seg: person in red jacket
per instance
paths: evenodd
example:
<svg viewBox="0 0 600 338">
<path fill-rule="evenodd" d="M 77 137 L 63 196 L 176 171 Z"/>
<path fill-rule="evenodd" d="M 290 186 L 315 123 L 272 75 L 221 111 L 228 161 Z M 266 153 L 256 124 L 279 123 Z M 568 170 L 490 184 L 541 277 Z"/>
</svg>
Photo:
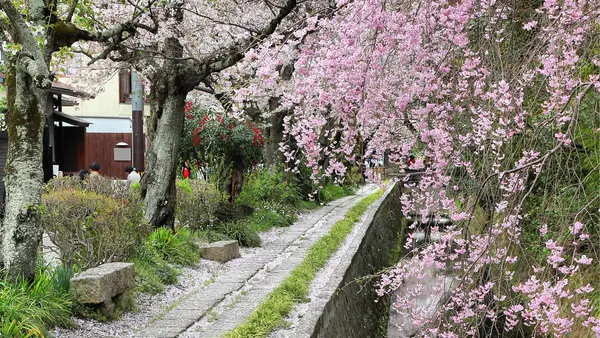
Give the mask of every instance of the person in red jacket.
<svg viewBox="0 0 600 338">
<path fill-rule="evenodd" d="M 185 179 L 189 179 L 190 175 L 190 171 L 188 167 L 186 165 L 183 169 L 183 178 Z"/>
</svg>

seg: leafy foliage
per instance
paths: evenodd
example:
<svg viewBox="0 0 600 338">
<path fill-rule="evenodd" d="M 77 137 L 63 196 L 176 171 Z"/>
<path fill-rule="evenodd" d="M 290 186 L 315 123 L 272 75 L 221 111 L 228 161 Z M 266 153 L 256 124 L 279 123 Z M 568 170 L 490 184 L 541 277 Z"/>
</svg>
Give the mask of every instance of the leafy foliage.
<svg viewBox="0 0 600 338">
<path fill-rule="evenodd" d="M 179 275 L 179 271 L 164 260 L 161 255 L 151 248 L 144 245 L 139 250 L 133 261 L 135 265 L 136 279 L 136 289 L 140 292 L 151 294 L 156 294 L 162 292 L 166 285 L 175 284 Z"/>
<path fill-rule="evenodd" d="M 249 226 L 245 221 L 231 221 L 218 224 L 215 229 L 216 232 L 226 235 L 229 239 L 237 240 L 241 246 L 248 247 L 259 247 L 261 244 L 261 240 L 259 236 L 254 229 Z"/>
<path fill-rule="evenodd" d="M 236 202 L 240 204 L 246 204 L 254 207 L 259 206 L 267 202 L 291 205 L 294 205 L 301 200 L 301 195 L 294 177 L 285 173 L 281 168 L 277 167 L 270 167 L 272 168 L 260 169 L 253 172 L 248 179 L 240 195 Z"/>
<path fill-rule="evenodd" d="M 216 221 L 216 214 L 220 205 L 226 202 L 226 197 L 211 184 L 203 180 L 191 179 L 177 181 L 177 211 L 176 215 L 180 225 L 187 227 L 194 230 L 205 229 L 209 228 Z"/>
<path fill-rule="evenodd" d="M 126 260 L 132 257 L 147 235 L 151 230 L 143 221 L 141 202 L 136 194 L 131 193 L 125 198 L 117 198 L 78 188 L 52 189 L 43 195 L 42 199 L 44 207 L 42 214 L 42 224 L 51 241 L 59 248 L 59 258 L 64 265 L 71 266 L 76 265 L 82 269 L 94 267 L 103 263 Z"/>
<path fill-rule="evenodd" d="M 57 326 L 71 326 L 71 309 L 72 301 L 62 288 L 55 288 L 56 274 L 45 267 L 38 267 L 33 282 L 22 281 L 18 282 L 0 281 L 0 337 L 37 337 L 41 338 L 47 336 L 48 329 Z"/>
<path fill-rule="evenodd" d="M 159 228 L 150 235 L 146 245 L 159 255 L 162 258 L 168 262 L 179 265 L 190 266 L 196 264 L 199 260 L 199 250 L 189 229 L 179 229 L 175 234 L 169 229 L 163 228 Z"/>
<path fill-rule="evenodd" d="M 327 203 L 340 198 L 354 194 L 354 188 L 344 185 L 338 185 L 330 183 L 321 188 L 318 192 L 318 200 L 321 202 Z"/>
<path fill-rule="evenodd" d="M 180 157 L 184 160 L 198 160 L 203 163 L 211 163 L 223 159 L 228 164 L 240 159 L 248 166 L 261 160 L 264 141 L 260 129 L 251 123 L 244 123 L 230 117 L 220 115 L 216 113 L 202 110 L 196 107 L 190 107 L 187 114 L 182 142 L 182 151 Z"/>
<path fill-rule="evenodd" d="M 253 230 L 260 231 L 265 231 L 275 227 L 286 227 L 292 225 L 296 218 L 296 209 L 292 206 L 275 202 L 263 202 L 261 205 L 257 206 L 253 214 L 246 221 Z"/>
</svg>

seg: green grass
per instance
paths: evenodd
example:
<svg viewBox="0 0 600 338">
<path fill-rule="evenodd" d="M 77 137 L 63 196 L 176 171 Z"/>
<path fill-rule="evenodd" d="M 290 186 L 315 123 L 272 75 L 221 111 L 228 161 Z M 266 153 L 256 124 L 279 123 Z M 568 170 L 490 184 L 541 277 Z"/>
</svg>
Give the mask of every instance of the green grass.
<svg viewBox="0 0 600 338">
<path fill-rule="evenodd" d="M 200 256 L 200 248 L 196 245 L 194 235 L 187 229 L 178 229 L 175 234 L 171 230 L 164 228 L 160 228 L 152 233 L 149 237 L 138 250 L 133 260 L 136 272 L 136 290 L 143 293 L 154 294 L 161 293 L 167 285 L 175 284 L 181 271 L 175 266 L 193 266 L 198 263 Z"/>
<path fill-rule="evenodd" d="M 288 315 L 294 306 L 298 303 L 306 300 L 310 285 L 316 274 L 325 264 L 343 242 L 347 235 L 351 232 L 354 225 L 371 204 L 383 194 L 382 189 L 364 198 L 349 210 L 342 220 L 335 223 L 329 232 L 310 248 L 302 263 L 294 269 L 291 273 L 267 298 L 253 313 L 246 322 L 224 336 L 230 338 L 265 337 L 275 328 L 285 325 L 284 317 Z"/>
<path fill-rule="evenodd" d="M 319 204 L 314 201 L 308 201 L 302 200 L 296 203 L 296 207 L 299 212 L 304 212 L 318 209 L 319 208 L 320 208 Z"/>
<path fill-rule="evenodd" d="M 238 221 L 233 221 L 222 223 L 217 225 L 214 230 L 220 233 L 225 235 L 229 238 L 233 240 L 237 240 L 241 246 L 246 247 L 257 247 L 261 246 L 261 238 L 255 230 L 251 228 L 249 224 L 243 220 Z"/>
<path fill-rule="evenodd" d="M 336 185 L 332 183 L 329 183 L 319 190 L 318 195 L 318 199 L 320 202 L 327 203 L 340 198 L 348 196 L 354 194 L 354 188 L 348 186 L 344 186 Z"/>
<path fill-rule="evenodd" d="M 256 210 L 247 220 L 247 222 L 251 228 L 255 231 L 260 232 L 269 230 L 274 227 L 287 227 L 293 224 L 296 218 L 295 210 L 290 210 L 285 212 L 277 210 Z"/>
<path fill-rule="evenodd" d="M 68 294 L 63 292 L 61 288 L 57 286 L 56 273 L 45 267 L 38 267 L 34 280 L 30 283 L 25 281 L 13 282 L 6 280 L 0 280 L 0 337 L 42 337 L 47 336 L 48 330 L 57 325 L 70 328 L 73 324 L 70 318 L 72 302 Z"/>
</svg>

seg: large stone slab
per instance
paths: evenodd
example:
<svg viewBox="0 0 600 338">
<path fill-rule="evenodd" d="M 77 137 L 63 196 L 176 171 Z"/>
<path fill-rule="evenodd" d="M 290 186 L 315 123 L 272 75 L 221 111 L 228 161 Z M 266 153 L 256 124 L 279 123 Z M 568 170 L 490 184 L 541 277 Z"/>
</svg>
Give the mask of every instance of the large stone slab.
<svg viewBox="0 0 600 338">
<path fill-rule="evenodd" d="M 215 242 L 202 246 L 202 257 L 205 259 L 216 261 L 223 263 L 233 259 L 241 257 L 239 251 L 239 246 L 238 242 L 234 240 L 224 241 Z"/>
<path fill-rule="evenodd" d="M 99 304 L 112 301 L 112 298 L 127 292 L 135 286 L 135 272 L 133 263 L 114 262 L 101 265 L 97 267 L 86 270 L 76 277 L 72 278 L 70 284 L 70 291 L 76 301 L 83 304 Z"/>
</svg>

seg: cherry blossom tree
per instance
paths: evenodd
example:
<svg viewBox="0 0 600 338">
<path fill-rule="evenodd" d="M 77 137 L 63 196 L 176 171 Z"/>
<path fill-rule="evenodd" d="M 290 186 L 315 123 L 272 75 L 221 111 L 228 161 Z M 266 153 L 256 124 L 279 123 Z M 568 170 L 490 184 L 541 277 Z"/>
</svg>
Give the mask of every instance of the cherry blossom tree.
<svg viewBox="0 0 600 338">
<path fill-rule="evenodd" d="M 583 282 L 596 255 L 598 211 L 598 185 L 588 177 L 598 177 L 598 134 L 600 126 L 595 106 L 600 88 L 598 49 L 599 3 L 585 0 L 505 1 L 438 0 L 432 1 L 340 0 L 335 16 L 317 21 L 318 30 L 303 42 L 295 69 L 293 90 L 286 94 L 287 105 L 296 109 L 286 120 L 286 134 L 294 138 L 299 150 L 283 144 L 289 163 L 304 155 L 314 177 L 345 174 L 344 161 L 357 161 L 361 142 L 369 138 L 366 154 L 390 154 L 390 159 L 404 169 L 409 155 L 417 149 L 432 162 L 427 168 L 421 158 L 409 167 L 424 174 L 418 184 L 404 179 L 403 211 L 405 215 L 448 215 L 455 224 L 440 234 L 441 240 L 424 248 L 414 248 L 409 234 L 406 259 L 383 276 L 377 287 L 381 295 L 391 293 L 411 278 L 417 280 L 416 291 L 402 293 L 393 301 L 397 310 L 422 327 L 422 336 L 456 337 L 498 335 L 523 332 L 527 335 L 564 336 L 577 329 L 600 336 L 600 324 L 594 316 L 593 286 Z M 427 269 L 447 269 L 454 279 L 451 291 L 434 314 L 417 306 L 416 299 L 424 288 Z M 562 198 L 565 212 L 551 217 L 539 207 L 553 204 L 539 201 L 558 201 L 564 191 L 555 189 L 561 185 L 572 194 Z M 325 155 L 331 159 L 325 171 L 318 162 Z M 319 142 L 324 137 L 332 142 Z"/>
<path fill-rule="evenodd" d="M 309 2 L 292 0 L 278 1 L 212 1 L 191 0 L 162 2 L 146 13 L 147 24 L 153 22 L 160 23 L 157 31 L 140 34 L 123 44 L 118 53 L 98 54 L 82 49 L 93 61 L 107 57 L 112 60 L 129 62 L 145 76 L 150 84 L 151 116 L 147 126 L 151 145 L 146 155 L 146 170 L 141 183 L 141 192 L 145 201 L 145 217 L 153 226 L 173 226 L 176 199 L 175 184 L 177 158 L 185 115 L 184 110 L 186 97 L 193 89 L 210 90 L 206 85 L 211 75 L 227 69 L 243 59 L 247 51 L 256 46 L 280 29 L 294 29 L 294 23 L 305 18 L 303 7 Z"/>
<path fill-rule="evenodd" d="M 6 72 L 8 111 L 6 117 L 8 136 L 8 152 L 5 173 L 6 203 L 1 235 L 0 265 L 10 278 L 24 277 L 29 278 L 34 275 L 36 258 L 42 233 L 39 214 L 43 181 L 42 164 L 43 132 L 47 107 L 53 108 L 49 93 L 54 77 L 51 67 L 53 56 L 58 57 L 77 41 L 95 41 L 108 44 L 107 53 L 141 29 L 151 31 L 155 28 L 140 21 L 140 16 L 154 0 L 131 2 L 129 10 L 121 11 L 121 1 L 97 1 L 93 3 L 81 1 L 48 1 L 36 0 L 21 2 L 1 0 L 0 26 L 7 58 Z"/>
</svg>

